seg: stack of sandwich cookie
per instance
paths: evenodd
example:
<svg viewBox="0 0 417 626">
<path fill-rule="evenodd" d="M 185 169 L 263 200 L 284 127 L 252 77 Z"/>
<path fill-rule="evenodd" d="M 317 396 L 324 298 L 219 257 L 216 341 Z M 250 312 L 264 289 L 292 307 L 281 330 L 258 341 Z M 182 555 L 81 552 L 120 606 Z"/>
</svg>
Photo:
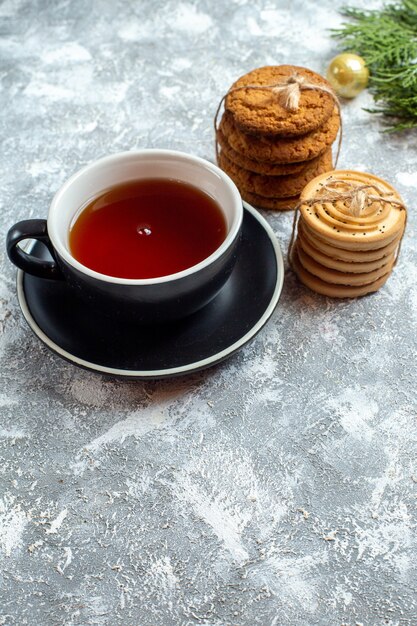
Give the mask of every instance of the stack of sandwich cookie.
<svg viewBox="0 0 417 626">
<path fill-rule="evenodd" d="M 302 283 L 320 294 L 338 298 L 362 296 L 377 290 L 386 282 L 397 259 L 399 245 L 403 235 L 406 221 L 406 209 L 401 198 L 394 188 L 385 181 L 370 174 L 340 170 L 318 176 L 306 186 L 301 195 L 296 237 L 294 243 L 290 245 L 290 258 L 292 266 Z"/>
<path fill-rule="evenodd" d="M 217 142 L 220 149 L 218 156 L 219 165 L 235 182 L 245 200 L 260 208 L 285 209 L 295 208 L 299 200 L 299 194 L 307 183 L 316 176 L 333 169 L 331 147 L 339 131 L 340 121 L 336 98 L 326 80 L 319 75 L 305 68 L 285 65 L 259 68 L 245 75 L 233 84 L 225 99 L 224 106 L 225 110 L 217 130 Z M 298 89 L 296 106 L 287 95 L 293 88 Z"/>
</svg>

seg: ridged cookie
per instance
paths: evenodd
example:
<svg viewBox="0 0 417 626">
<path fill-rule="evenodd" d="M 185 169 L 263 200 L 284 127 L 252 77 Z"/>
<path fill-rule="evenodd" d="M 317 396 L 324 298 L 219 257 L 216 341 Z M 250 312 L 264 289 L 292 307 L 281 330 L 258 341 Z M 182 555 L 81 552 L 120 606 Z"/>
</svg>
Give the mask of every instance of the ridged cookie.
<svg viewBox="0 0 417 626">
<path fill-rule="evenodd" d="M 406 218 L 406 211 L 398 206 L 376 200 L 372 201 L 358 217 L 351 214 L 349 199 L 322 203 L 318 202 L 311 206 L 307 202 L 300 205 L 300 214 L 304 222 L 314 233 L 316 237 L 336 247 L 353 250 L 373 250 L 389 244 L 403 232 Z M 302 191 L 300 201 L 307 201 L 327 193 L 322 187 L 331 182 L 340 183 L 340 191 L 348 190 L 344 182 L 352 183 L 356 186 L 374 184 L 386 194 L 390 194 L 393 199 L 401 201 L 401 197 L 395 189 L 385 181 L 371 174 L 343 170 L 339 170 L 331 173 L 321 175 L 311 181 Z M 378 195 L 377 191 L 371 191 L 374 195 Z"/>
<path fill-rule="evenodd" d="M 291 255 L 291 263 L 294 270 L 299 279 L 305 286 L 318 293 L 326 296 L 338 298 L 353 298 L 366 295 L 376 291 L 384 285 L 390 274 L 390 271 L 374 282 L 366 285 L 356 286 L 337 285 L 326 282 L 315 276 L 306 270 L 299 261 L 297 246 L 294 246 Z"/>
<path fill-rule="evenodd" d="M 395 255 L 394 250 L 387 256 L 371 261 L 366 261 L 367 253 L 363 252 L 359 253 L 362 257 L 360 261 L 344 261 L 325 254 L 313 246 L 300 228 L 300 222 L 298 228 L 297 243 L 299 251 L 305 252 L 308 256 L 319 264 L 327 268 L 348 274 L 355 273 L 359 274 L 368 273 L 378 269 L 393 262 Z"/>
<path fill-rule="evenodd" d="M 280 135 L 285 136 L 296 136 L 303 135 L 312 131 L 323 125 L 332 113 L 335 101 L 333 96 L 323 91 L 315 90 L 301 90 L 298 109 L 290 110 L 280 105 L 276 96 L 271 90 L 263 89 L 243 89 L 229 94 L 225 101 L 225 109 L 232 114 L 235 123 L 242 131 L 262 136 Z M 282 83 L 294 75 L 301 76 L 306 82 L 323 86 L 332 91 L 331 85 L 320 75 L 306 68 L 288 65 L 261 67 L 246 74 L 237 80 L 231 87 L 242 87 L 248 85 L 268 85 Z"/>
<path fill-rule="evenodd" d="M 366 261 L 371 262 L 378 261 L 388 256 L 395 251 L 401 238 L 401 234 L 386 246 L 372 250 L 363 251 L 347 250 L 333 246 L 315 236 L 314 232 L 305 224 L 301 217 L 298 222 L 298 233 L 305 237 L 313 247 L 321 253 L 335 259 L 353 263 Z"/>
<path fill-rule="evenodd" d="M 279 164 L 290 163 L 296 163 L 310 160 L 322 154 L 335 140 L 340 126 L 340 120 L 337 108 L 334 108 L 333 113 L 323 125 L 310 133 L 296 137 L 258 137 L 244 133 L 234 124 L 232 115 L 225 112 L 221 120 L 219 127 L 231 148 L 236 152 L 249 159 L 265 163 Z"/>
<path fill-rule="evenodd" d="M 281 198 L 298 195 L 309 181 L 322 173 L 327 172 L 333 168 L 331 149 L 328 149 L 318 160 L 308 162 L 302 171 L 296 175 L 276 176 L 268 176 L 254 173 L 239 167 L 233 163 L 221 152 L 219 156 L 219 165 L 232 179 L 240 190 L 256 194 L 268 198 Z"/>
<path fill-rule="evenodd" d="M 394 255 L 391 255 L 389 262 L 385 265 L 369 272 L 358 273 L 341 271 L 329 268 L 319 263 L 306 253 L 298 239 L 297 242 L 297 250 L 298 258 L 301 264 L 308 272 L 326 282 L 336 285 L 361 286 L 373 283 L 380 278 L 392 270 L 394 262 Z"/>
</svg>

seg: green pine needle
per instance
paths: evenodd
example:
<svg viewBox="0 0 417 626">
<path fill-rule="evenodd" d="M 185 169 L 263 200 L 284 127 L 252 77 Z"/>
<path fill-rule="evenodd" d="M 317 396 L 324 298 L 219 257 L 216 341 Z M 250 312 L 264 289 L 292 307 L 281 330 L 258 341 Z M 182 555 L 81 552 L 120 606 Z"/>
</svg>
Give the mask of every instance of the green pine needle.
<svg viewBox="0 0 417 626">
<path fill-rule="evenodd" d="M 394 120 L 386 130 L 395 131 L 417 127 L 417 0 L 401 0 L 397 3 L 385 5 L 381 10 L 364 11 L 353 8 L 342 8 L 342 14 L 354 20 L 354 23 L 343 23 L 341 29 L 332 29 L 332 36 L 340 40 L 345 51 L 353 52 L 363 57 L 370 71 L 369 88 L 379 106 L 369 112 L 382 114 Z"/>
</svg>

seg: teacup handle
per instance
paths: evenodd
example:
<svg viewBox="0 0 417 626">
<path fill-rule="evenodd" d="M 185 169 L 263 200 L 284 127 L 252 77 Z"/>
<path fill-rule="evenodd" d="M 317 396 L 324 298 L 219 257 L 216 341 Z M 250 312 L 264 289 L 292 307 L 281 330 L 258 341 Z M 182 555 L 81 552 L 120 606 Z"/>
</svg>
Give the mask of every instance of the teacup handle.
<svg viewBox="0 0 417 626">
<path fill-rule="evenodd" d="M 27 273 L 41 278 L 52 279 L 63 279 L 63 275 L 56 262 L 43 260 L 25 252 L 18 244 L 21 240 L 35 239 L 45 244 L 54 260 L 55 258 L 54 250 L 48 235 L 47 228 L 47 222 L 43 219 L 33 219 L 31 220 L 24 220 L 17 223 L 8 231 L 6 242 L 7 252 L 10 260 L 19 268 Z"/>
</svg>

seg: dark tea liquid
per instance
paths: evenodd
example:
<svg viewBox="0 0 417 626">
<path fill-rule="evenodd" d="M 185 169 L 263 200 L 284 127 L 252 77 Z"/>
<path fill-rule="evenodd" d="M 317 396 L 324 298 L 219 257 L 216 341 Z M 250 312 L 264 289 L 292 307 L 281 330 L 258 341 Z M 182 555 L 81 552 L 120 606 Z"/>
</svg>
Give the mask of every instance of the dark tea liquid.
<svg viewBox="0 0 417 626">
<path fill-rule="evenodd" d="M 220 207 L 208 194 L 186 183 L 168 179 L 146 179 L 114 186 L 95 198 L 84 207 L 75 219 L 69 234 L 69 244 L 72 255 L 85 266 L 100 273 L 120 278 L 143 279 L 165 276 L 191 267 L 206 258 L 216 250 L 226 237 L 226 222 Z"/>
</svg>

